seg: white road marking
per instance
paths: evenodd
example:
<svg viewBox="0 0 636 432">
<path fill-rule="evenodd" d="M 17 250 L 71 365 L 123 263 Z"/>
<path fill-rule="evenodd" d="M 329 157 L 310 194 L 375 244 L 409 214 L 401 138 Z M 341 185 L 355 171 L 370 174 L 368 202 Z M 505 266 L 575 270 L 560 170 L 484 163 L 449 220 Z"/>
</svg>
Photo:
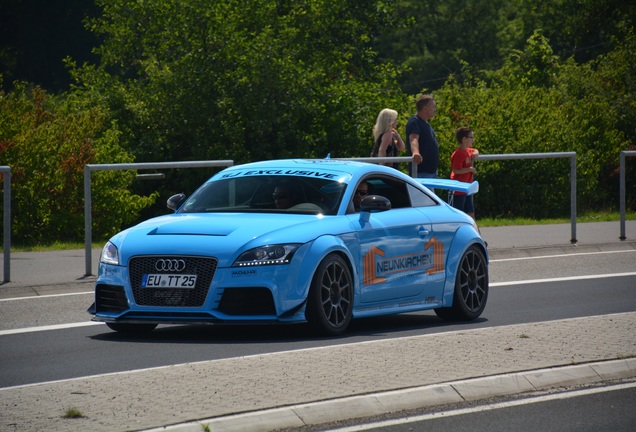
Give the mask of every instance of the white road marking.
<svg viewBox="0 0 636 432">
<path fill-rule="evenodd" d="M 621 277 L 636 276 L 636 272 L 629 272 L 627 273 L 588 275 L 567 277 L 501 282 L 490 282 L 489 287 L 513 286 L 515 285 L 570 281 L 590 279 L 599 279 L 615 277 Z M 0 330 L 0 336 L 41 331 L 66 329 L 73 328 L 96 325 L 104 325 L 100 322 L 87 321 L 83 322 L 44 326 L 5 330 Z M 570 257 L 586 255 L 592 255 L 636 252 L 636 250 L 627 250 L 623 251 L 613 251 L 550 255 L 531 257 L 525 257 L 495 260 L 489 262 L 499 262 L 529 260 L 542 259 L 560 257 Z M 94 295 L 94 291 L 58 294 L 0 299 L 0 302 L 14 301 L 19 300 L 28 300 L 50 298 L 77 295 Z"/>
<path fill-rule="evenodd" d="M 593 255 L 615 254 L 622 253 L 636 253 L 636 250 L 622 250 L 618 251 L 591 252 L 581 253 L 562 254 L 550 255 L 544 255 L 532 257 L 524 257 L 512 258 L 498 259 L 490 260 L 490 263 L 494 263 L 516 261 L 528 260 L 545 259 L 549 259 L 563 257 L 575 257 Z"/>
<path fill-rule="evenodd" d="M 496 282 L 488 284 L 491 287 L 512 286 L 516 285 L 571 281 L 575 280 L 598 279 L 618 277 L 636 276 L 636 271 L 629 273 L 606 274 L 596 275 L 591 275 L 555 278 L 551 278 L 531 280 L 526 280 L 503 282 Z M 88 321 L 86 322 L 70 323 L 64 324 L 44 326 L 5 330 L 0 330 L 0 336 L 41 331 L 67 329 L 95 325 L 102 325 L 105 323 Z M 31 298 L 56 297 L 54 294 L 47 296 L 43 296 L 29 297 Z M 15 300 L 20 300 L 20 298 L 16 298 Z"/>
<path fill-rule="evenodd" d="M 63 324 L 43 326 L 23 328 L 16 329 L 4 330 L 0 331 L 0 336 L 11 335 L 16 334 L 36 332 L 41 331 L 56 330 L 73 328 L 89 326 L 100 325 L 104 325 L 104 323 L 100 322 L 87 321 L 85 322 L 69 323 Z"/>
<path fill-rule="evenodd" d="M 620 251 L 607 251 L 599 252 L 577 253 L 568 254 L 546 255 L 530 257 L 524 257 L 501 259 L 496 259 L 490 260 L 490 263 L 494 263 L 529 260 L 545 259 L 549 259 L 561 257 L 573 257 L 591 255 L 616 254 L 617 253 L 636 253 L 636 250 L 622 250 Z M 93 295 L 95 291 L 85 291 L 85 292 L 54 294 L 36 296 L 20 297 L 1 299 L 0 302 L 37 299 L 60 297 L 78 295 Z M 597 275 L 599 276 L 593 275 L 595 277 L 608 277 L 610 276 Z M 558 281 L 562 279 L 546 280 L 547 281 Z M 517 283 L 516 281 L 511 283 Z"/>
<path fill-rule="evenodd" d="M 67 293 L 59 294 L 55 294 L 36 296 L 16 297 L 12 298 L 0 299 L 0 302 L 12 301 L 21 300 L 26 300 L 46 298 L 60 297 L 78 295 L 94 295 L 94 291 L 89 291 L 87 292 Z"/>
<path fill-rule="evenodd" d="M 438 412 L 403 418 L 383 421 L 334 429 L 324 430 L 327 432 L 355 432 L 406 424 L 438 419 L 453 416 L 476 413 L 530 404 L 556 400 L 560 400 L 589 395 L 632 388 L 636 387 L 636 383 L 627 383 L 617 385 L 580 390 L 541 396 L 499 403 L 485 405 L 469 408 Z"/>
<path fill-rule="evenodd" d="M 489 283 L 489 287 L 510 286 L 514 285 L 533 284 L 541 283 L 558 282 L 562 282 L 579 280 L 598 279 L 620 277 L 636 276 L 636 272 L 629 272 L 627 273 L 601 274 L 597 275 L 589 275 L 553 278 L 549 278 L 530 280 L 523 280 L 503 282 L 499 282 Z"/>
</svg>

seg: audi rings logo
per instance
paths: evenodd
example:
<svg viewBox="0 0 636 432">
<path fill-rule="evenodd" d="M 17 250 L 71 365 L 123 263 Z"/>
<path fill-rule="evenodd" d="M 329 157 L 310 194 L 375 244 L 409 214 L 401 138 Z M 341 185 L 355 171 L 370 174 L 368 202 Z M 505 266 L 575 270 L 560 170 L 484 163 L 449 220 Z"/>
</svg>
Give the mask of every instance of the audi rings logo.
<svg viewBox="0 0 636 432">
<path fill-rule="evenodd" d="M 186 262 L 182 259 L 158 259 L 155 263 L 155 269 L 158 271 L 174 271 L 178 272 L 183 271 L 186 267 Z"/>
</svg>

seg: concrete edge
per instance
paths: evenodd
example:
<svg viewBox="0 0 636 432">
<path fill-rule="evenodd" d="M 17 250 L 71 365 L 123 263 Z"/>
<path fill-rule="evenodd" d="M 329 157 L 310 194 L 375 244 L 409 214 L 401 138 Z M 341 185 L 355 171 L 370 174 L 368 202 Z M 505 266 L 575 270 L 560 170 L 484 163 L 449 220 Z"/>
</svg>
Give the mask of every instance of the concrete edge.
<svg viewBox="0 0 636 432">
<path fill-rule="evenodd" d="M 516 247 L 488 247 L 489 255 L 494 255 L 499 258 L 508 257 L 514 258 L 519 257 L 531 257 L 541 253 L 559 254 L 560 253 L 577 253 L 585 251 L 602 251 L 606 249 L 616 250 L 618 245 L 618 250 L 629 250 L 636 249 L 636 240 L 625 240 L 618 242 L 592 243 L 579 243 L 569 244 L 563 243 L 559 244 L 528 246 L 527 245 Z"/>
<path fill-rule="evenodd" d="M 145 432 L 200 432 L 203 425 L 216 432 L 268 432 L 278 429 L 318 425 L 332 422 L 392 413 L 407 410 L 440 405 L 457 402 L 470 401 L 566 386 L 585 384 L 617 379 L 624 379 L 636 377 L 636 358 L 628 358 L 514 373 L 462 380 L 413 388 L 368 394 L 241 414 L 205 419 L 197 421 L 145 430 Z"/>
</svg>

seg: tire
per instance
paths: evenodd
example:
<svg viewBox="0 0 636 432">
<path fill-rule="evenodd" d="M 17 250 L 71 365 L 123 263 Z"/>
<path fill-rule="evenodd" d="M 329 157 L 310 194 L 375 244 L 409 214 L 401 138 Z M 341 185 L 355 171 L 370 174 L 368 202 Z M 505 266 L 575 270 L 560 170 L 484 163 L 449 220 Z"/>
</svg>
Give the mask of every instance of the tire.
<svg viewBox="0 0 636 432">
<path fill-rule="evenodd" d="M 308 296 L 307 319 L 313 328 L 323 334 L 334 336 L 344 333 L 352 320 L 353 296 L 353 280 L 348 266 L 344 259 L 334 253 L 327 256 L 320 264 L 314 275 Z"/>
<path fill-rule="evenodd" d="M 461 259 L 456 276 L 455 287 L 452 306 L 447 308 L 439 308 L 434 310 L 437 316 L 448 321 L 472 321 L 479 317 L 485 308 L 488 296 L 489 286 L 488 270 L 485 257 L 483 253 L 478 247 L 473 245 L 467 249 Z"/>
<path fill-rule="evenodd" d="M 117 323 L 105 323 L 111 329 L 118 332 L 131 334 L 134 333 L 149 333 L 157 327 L 157 324 L 139 324 Z"/>
</svg>

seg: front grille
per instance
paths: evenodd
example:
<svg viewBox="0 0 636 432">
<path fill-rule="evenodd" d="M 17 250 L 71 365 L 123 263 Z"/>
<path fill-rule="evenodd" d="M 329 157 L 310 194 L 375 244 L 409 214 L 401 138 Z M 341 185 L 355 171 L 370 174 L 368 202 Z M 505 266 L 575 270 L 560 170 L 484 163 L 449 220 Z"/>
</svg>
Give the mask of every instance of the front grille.
<svg viewBox="0 0 636 432">
<path fill-rule="evenodd" d="M 129 262 L 129 275 L 135 301 L 138 305 L 147 306 L 172 307 L 199 307 L 204 304 L 217 266 L 217 260 L 213 258 L 206 258 L 182 256 L 144 256 L 131 258 Z M 186 265 L 184 270 L 167 272 L 173 274 L 197 274 L 197 280 L 195 288 L 142 288 L 141 283 L 144 275 L 162 273 L 156 270 L 156 261 L 160 259 L 176 259 L 184 260 Z"/>
<path fill-rule="evenodd" d="M 253 287 L 251 288 L 228 288 L 224 290 L 218 309 L 220 311 L 229 315 L 275 315 L 276 313 L 273 298 L 270 290 L 266 288 Z"/>
<path fill-rule="evenodd" d="M 102 312 L 122 313 L 128 309 L 128 303 L 123 286 L 116 286 L 112 285 L 98 284 L 96 287 L 96 294 L 95 309 L 97 313 Z"/>
</svg>

